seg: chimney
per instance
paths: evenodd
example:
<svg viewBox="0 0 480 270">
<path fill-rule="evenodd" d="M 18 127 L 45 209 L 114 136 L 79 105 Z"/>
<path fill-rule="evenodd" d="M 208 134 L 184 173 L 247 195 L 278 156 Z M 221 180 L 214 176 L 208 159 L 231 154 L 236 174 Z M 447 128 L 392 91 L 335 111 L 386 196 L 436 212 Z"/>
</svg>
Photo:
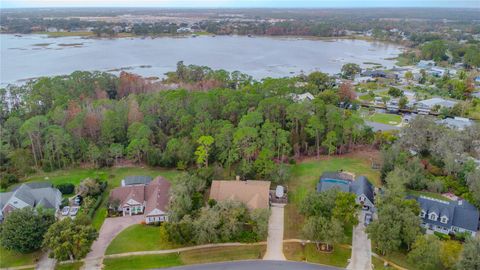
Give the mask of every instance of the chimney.
<svg viewBox="0 0 480 270">
<path fill-rule="evenodd" d="M 458 205 L 461 205 L 459 206 L 463 205 L 463 200 L 459 200 Z"/>
<path fill-rule="evenodd" d="M 238 175 L 236 175 L 236 181 L 240 181 L 240 176 Z"/>
</svg>

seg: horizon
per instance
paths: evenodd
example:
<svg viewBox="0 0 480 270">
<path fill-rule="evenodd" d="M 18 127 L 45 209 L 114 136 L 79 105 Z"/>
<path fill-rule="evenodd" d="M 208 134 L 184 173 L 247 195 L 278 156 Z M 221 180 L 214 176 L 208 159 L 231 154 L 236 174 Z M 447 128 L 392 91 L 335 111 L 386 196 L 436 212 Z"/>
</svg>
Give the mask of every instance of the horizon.
<svg viewBox="0 0 480 270">
<path fill-rule="evenodd" d="M 29 8 L 200 8 L 271 8 L 275 9 L 294 8 L 472 8 L 476 9 L 480 8 L 479 1 L 475 0 L 452 1 L 446 0 L 437 1 L 433 0 L 416 1 L 412 0 L 401 1 L 397 0 L 369 0 L 365 1 L 351 0 L 328 1 L 306 0 L 297 1 L 287 0 L 274 1 L 270 0 L 208 0 L 204 1 L 182 0 L 141 0 L 137 1 L 125 0 L 103 0 L 99 1 L 91 0 L 85 0 L 83 1 L 75 0 L 0 0 L 0 9 Z"/>
</svg>

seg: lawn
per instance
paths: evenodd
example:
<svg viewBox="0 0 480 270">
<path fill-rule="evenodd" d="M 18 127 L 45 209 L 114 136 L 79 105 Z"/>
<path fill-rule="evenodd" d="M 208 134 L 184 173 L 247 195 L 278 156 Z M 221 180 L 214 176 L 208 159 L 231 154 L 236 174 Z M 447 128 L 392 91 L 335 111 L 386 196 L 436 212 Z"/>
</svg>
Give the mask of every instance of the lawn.
<svg viewBox="0 0 480 270">
<path fill-rule="evenodd" d="M 186 251 L 179 254 L 175 253 L 160 255 L 149 255 L 133 256 L 118 258 L 110 258 L 104 260 L 104 270 L 117 270 L 144 269 L 168 267 L 192 264 L 196 264 L 216 262 L 240 260 L 261 259 L 265 252 L 265 246 L 240 246 L 236 247 L 225 247 L 209 248 L 198 250 Z"/>
<path fill-rule="evenodd" d="M 396 114 L 378 113 L 374 113 L 373 115 L 369 116 L 366 117 L 366 120 L 379 123 L 390 125 L 397 125 L 401 123 L 402 122 L 402 118 L 401 116 Z"/>
<path fill-rule="evenodd" d="M 445 197 L 438 193 L 430 192 L 426 191 L 422 191 L 408 190 L 408 192 L 406 192 L 410 195 L 417 196 L 425 196 L 440 200 L 447 201 L 451 201 L 451 200 Z"/>
<path fill-rule="evenodd" d="M 373 270 L 385 270 L 392 269 L 392 267 L 385 267 L 384 265 L 384 261 L 373 256 L 372 257 Z"/>
<path fill-rule="evenodd" d="M 82 267 L 84 263 L 82 262 L 72 262 L 74 263 L 57 264 L 55 268 L 55 270 L 78 270 Z"/>
<path fill-rule="evenodd" d="M 334 247 L 334 251 L 331 253 L 325 253 L 319 252 L 316 248 L 315 244 L 306 244 L 304 248 L 300 243 L 285 243 L 283 248 L 284 254 L 288 260 L 299 261 L 304 261 L 334 266 L 341 267 L 346 267 L 348 263 L 348 260 L 351 256 L 351 249 L 337 245 Z"/>
<path fill-rule="evenodd" d="M 298 212 L 298 206 L 308 192 L 314 192 L 319 178 L 322 173 L 328 171 L 337 171 L 341 169 L 360 175 L 365 175 L 376 186 L 380 186 L 380 175 L 378 171 L 371 169 L 371 162 L 369 157 L 360 155 L 345 155 L 343 156 L 335 156 L 322 158 L 318 160 L 305 161 L 297 164 L 292 167 L 292 174 L 288 184 L 289 194 L 289 203 L 285 209 L 285 239 L 296 238 L 301 238 L 300 232 L 303 222 L 303 218 Z"/>
<path fill-rule="evenodd" d="M 103 270 L 125 270 L 138 269 L 136 270 L 145 269 L 158 268 L 178 266 L 183 265 L 179 255 L 175 253 L 174 254 L 156 255 L 151 255 L 133 256 L 118 258 L 105 259 L 103 262 L 104 266 Z"/>
<path fill-rule="evenodd" d="M 12 251 L 7 250 L 1 247 L 0 248 L 0 268 L 12 267 L 16 266 L 29 265 L 36 264 L 37 259 L 39 259 L 41 255 L 41 252 L 36 252 L 24 254 Z"/>
<path fill-rule="evenodd" d="M 124 230 L 111 242 L 106 251 L 106 254 L 113 254 L 129 252 L 142 251 L 172 249 L 180 247 L 181 246 L 169 242 L 167 234 L 164 228 L 165 227 L 137 224 L 129 227 Z"/>
</svg>

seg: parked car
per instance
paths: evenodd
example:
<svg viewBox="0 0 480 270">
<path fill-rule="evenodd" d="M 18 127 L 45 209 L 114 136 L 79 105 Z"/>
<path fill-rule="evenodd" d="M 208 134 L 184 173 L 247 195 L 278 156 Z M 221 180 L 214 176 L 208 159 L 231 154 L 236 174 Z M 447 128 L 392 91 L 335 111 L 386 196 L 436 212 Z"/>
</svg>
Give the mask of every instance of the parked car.
<svg viewBox="0 0 480 270">
<path fill-rule="evenodd" d="M 82 197 L 79 195 L 75 197 L 74 200 L 74 205 L 80 206 L 78 205 L 80 205 L 82 201 Z"/>
<path fill-rule="evenodd" d="M 279 185 L 279 186 L 276 187 L 275 196 L 278 198 L 283 198 L 284 194 L 284 187 Z"/>
<path fill-rule="evenodd" d="M 69 206 L 65 206 L 62 210 L 61 214 L 63 215 L 61 216 L 67 216 L 69 214 L 70 208 Z"/>
<path fill-rule="evenodd" d="M 372 214 L 371 213 L 367 213 L 365 214 L 365 218 L 364 222 L 365 226 L 368 226 L 373 220 Z"/>
<path fill-rule="evenodd" d="M 70 216 L 75 216 L 78 212 L 80 207 L 76 206 L 72 206 L 74 207 L 71 207 L 70 212 Z"/>
</svg>

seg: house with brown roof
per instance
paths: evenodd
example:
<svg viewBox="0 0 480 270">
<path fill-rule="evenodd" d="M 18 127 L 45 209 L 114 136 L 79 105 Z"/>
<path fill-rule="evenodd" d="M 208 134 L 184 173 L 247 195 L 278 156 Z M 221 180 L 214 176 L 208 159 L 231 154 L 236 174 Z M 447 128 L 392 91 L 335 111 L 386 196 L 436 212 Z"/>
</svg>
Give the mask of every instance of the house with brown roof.
<svg viewBox="0 0 480 270">
<path fill-rule="evenodd" d="M 245 181 L 235 180 L 214 180 L 212 183 L 210 193 L 210 199 L 213 199 L 217 201 L 225 201 L 229 200 L 243 202 L 250 210 L 257 209 L 265 209 L 269 207 L 269 199 L 270 181 L 263 181 L 249 180 Z"/>
<path fill-rule="evenodd" d="M 112 190 L 110 194 L 110 202 L 117 201 L 119 207 L 115 210 L 125 215 L 144 215 L 146 224 L 158 222 L 168 221 L 168 217 L 167 208 L 169 200 L 170 184 L 167 180 L 160 176 L 152 181 L 144 184 L 128 185 L 119 187 Z"/>
</svg>

